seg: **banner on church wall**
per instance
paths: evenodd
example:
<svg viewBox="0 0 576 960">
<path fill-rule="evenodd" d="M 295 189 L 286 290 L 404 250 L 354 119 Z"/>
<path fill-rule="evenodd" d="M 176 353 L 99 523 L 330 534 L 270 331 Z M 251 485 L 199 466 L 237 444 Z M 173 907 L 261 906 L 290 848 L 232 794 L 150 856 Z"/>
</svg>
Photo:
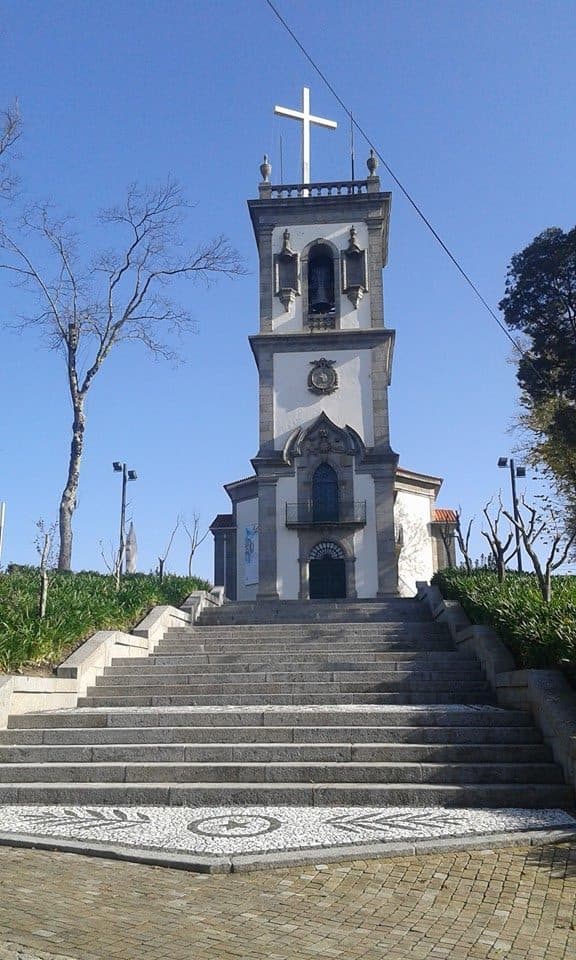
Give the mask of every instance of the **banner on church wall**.
<svg viewBox="0 0 576 960">
<path fill-rule="evenodd" d="M 250 585 L 258 583 L 259 579 L 258 568 L 259 568 L 258 547 L 258 523 L 245 527 L 244 548 L 244 585 Z"/>
</svg>

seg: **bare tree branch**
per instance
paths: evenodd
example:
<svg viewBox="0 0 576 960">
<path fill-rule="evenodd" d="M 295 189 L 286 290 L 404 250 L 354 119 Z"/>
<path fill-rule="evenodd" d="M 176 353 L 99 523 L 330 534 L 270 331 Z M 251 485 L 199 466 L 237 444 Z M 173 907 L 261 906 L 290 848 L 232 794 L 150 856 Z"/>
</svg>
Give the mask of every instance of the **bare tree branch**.
<svg viewBox="0 0 576 960">
<path fill-rule="evenodd" d="M 537 508 L 527 503 L 523 497 L 520 502 L 523 510 L 528 514 L 527 519 L 518 509 L 518 517 L 517 521 L 509 512 L 503 510 L 504 514 L 519 531 L 526 551 L 532 563 L 544 602 L 550 602 L 552 595 L 552 573 L 566 561 L 573 543 L 576 541 L 576 530 L 569 534 L 562 529 L 556 512 L 552 507 L 548 507 L 545 519 L 540 518 Z M 548 554 L 542 562 L 535 547 L 545 533 L 548 537 Z"/>
<path fill-rule="evenodd" d="M 510 561 L 518 552 L 518 548 L 514 547 L 513 551 L 508 555 L 506 555 L 514 536 L 513 529 L 509 530 L 507 538 L 504 542 L 499 532 L 499 525 L 503 512 L 503 506 L 500 499 L 498 510 L 494 518 L 490 517 L 489 510 L 492 503 L 492 499 L 483 507 L 483 512 L 488 524 L 489 532 L 482 530 L 481 533 L 487 540 L 495 563 L 499 582 L 503 582 L 506 571 L 506 563 Z"/>
<path fill-rule="evenodd" d="M 188 576 L 192 577 L 192 568 L 193 558 L 197 549 L 205 540 L 209 533 L 209 528 L 202 534 L 200 534 L 200 518 L 198 514 L 194 513 L 191 521 L 187 521 L 183 516 L 181 519 L 181 524 L 187 535 L 189 541 L 188 556 Z"/>
<path fill-rule="evenodd" d="M 13 147 L 21 135 L 22 129 L 21 119 L 17 102 L 0 113 L 0 158 L 6 155 Z M 5 162 L 0 162 L 0 198 L 9 199 L 13 196 L 18 181 L 15 175 L 10 172 Z"/>
<path fill-rule="evenodd" d="M 71 562 L 72 518 L 76 505 L 80 466 L 84 447 L 86 397 L 100 369 L 114 347 L 122 342 L 138 342 L 159 358 L 178 360 L 178 353 L 170 338 L 193 327 L 194 323 L 189 313 L 166 296 L 166 289 L 178 278 L 211 284 L 217 276 L 236 277 L 245 272 L 241 256 L 222 235 L 189 249 L 179 232 L 189 207 L 177 182 L 169 177 L 163 184 L 150 187 L 130 186 L 124 203 L 100 214 L 100 223 L 120 234 L 119 248 L 108 248 L 94 257 L 88 266 L 82 266 L 70 220 L 55 217 L 49 204 L 37 205 L 25 211 L 17 235 L 0 228 L 0 249 L 4 251 L 0 269 L 10 273 L 18 285 L 31 293 L 39 309 L 25 317 L 22 324 L 36 328 L 46 337 L 49 347 L 63 352 L 66 362 L 68 387 L 74 415 L 67 478 L 60 502 L 60 569 L 69 569 Z M 34 249 L 39 239 L 47 248 L 52 264 L 44 270 L 36 266 Z"/>
</svg>

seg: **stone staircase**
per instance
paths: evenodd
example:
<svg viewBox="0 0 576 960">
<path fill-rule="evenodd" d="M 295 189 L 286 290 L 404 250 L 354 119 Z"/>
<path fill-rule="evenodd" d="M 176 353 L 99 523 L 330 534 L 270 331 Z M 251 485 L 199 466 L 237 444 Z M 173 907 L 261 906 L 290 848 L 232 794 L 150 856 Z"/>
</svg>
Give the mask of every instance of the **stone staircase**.
<svg viewBox="0 0 576 960">
<path fill-rule="evenodd" d="M 285 805 L 411 805 L 548 807 L 569 806 L 573 796 L 527 713 L 496 707 L 477 661 L 455 650 L 446 627 L 431 622 L 422 604 L 413 599 L 347 603 L 236 603 L 206 611 L 195 626 L 170 630 L 151 656 L 142 660 L 116 659 L 73 710 L 15 716 L 0 734 L 0 803 L 201 805 L 258 804 Z"/>
</svg>

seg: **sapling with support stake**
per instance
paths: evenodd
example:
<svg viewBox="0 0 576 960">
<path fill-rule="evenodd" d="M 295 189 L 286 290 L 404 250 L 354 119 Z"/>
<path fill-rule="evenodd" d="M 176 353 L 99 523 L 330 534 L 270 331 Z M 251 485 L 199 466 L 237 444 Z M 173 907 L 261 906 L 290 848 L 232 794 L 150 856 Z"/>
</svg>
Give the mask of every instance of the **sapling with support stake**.
<svg viewBox="0 0 576 960">
<path fill-rule="evenodd" d="M 54 537 L 58 526 L 54 523 L 47 527 L 43 519 L 39 519 L 36 524 L 38 533 L 35 539 L 35 545 L 40 558 L 39 570 L 40 572 L 40 587 L 38 607 L 38 617 L 43 620 L 46 615 L 46 611 L 49 587 L 50 584 L 48 570 L 52 567 L 55 557 L 55 544 Z"/>
</svg>

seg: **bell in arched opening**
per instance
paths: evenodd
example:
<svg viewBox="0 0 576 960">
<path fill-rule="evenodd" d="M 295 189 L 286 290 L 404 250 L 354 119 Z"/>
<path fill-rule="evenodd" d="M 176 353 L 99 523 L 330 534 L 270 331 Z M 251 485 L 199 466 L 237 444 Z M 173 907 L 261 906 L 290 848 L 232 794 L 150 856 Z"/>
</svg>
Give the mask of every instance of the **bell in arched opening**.
<svg viewBox="0 0 576 960">
<path fill-rule="evenodd" d="M 326 244 L 318 243 L 311 249 L 308 261 L 308 313 L 317 314 L 333 313 L 335 309 L 335 298 L 334 265 L 331 249 Z"/>
</svg>

